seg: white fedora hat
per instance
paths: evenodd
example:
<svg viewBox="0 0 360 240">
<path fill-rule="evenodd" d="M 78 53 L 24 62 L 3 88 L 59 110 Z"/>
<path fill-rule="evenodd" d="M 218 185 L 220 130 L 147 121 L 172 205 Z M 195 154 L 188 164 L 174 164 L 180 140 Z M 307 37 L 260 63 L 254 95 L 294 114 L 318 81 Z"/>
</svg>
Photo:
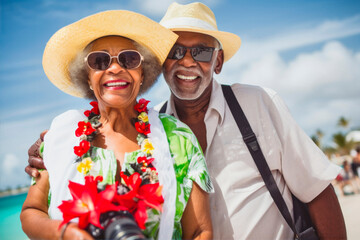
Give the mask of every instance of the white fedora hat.
<svg viewBox="0 0 360 240">
<path fill-rule="evenodd" d="M 76 22 L 62 28 L 53 35 L 48 42 L 45 48 L 42 61 L 44 72 L 52 83 L 61 90 L 71 95 L 79 97 L 84 97 L 78 87 L 74 85 L 70 78 L 68 67 L 78 53 L 84 49 L 91 42 L 101 37 L 114 35 L 121 36 L 131 39 L 149 49 L 157 58 L 162 65 L 178 36 L 171 31 L 163 27 L 158 23 L 140 14 L 134 12 L 123 10 L 112 10 L 98 13 L 84 18 Z"/>
<path fill-rule="evenodd" d="M 229 60 L 237 51 L 241 45 L 241 41 L 240 37 L 232 33 L 220 31 L 218 30 L 214 13 L 205 5 L 203 3 L 197 2 L 185 5 L 177 4 L 179 3 L 173 2 L 169 7 L 165 15 L 160 22 L 161 25 L 173 31 L 180 31 L 195 32 L 204 34 L 209 35 L 217 39 L 220 43 L 224 52 L 224 61 Z"/>
</svg>

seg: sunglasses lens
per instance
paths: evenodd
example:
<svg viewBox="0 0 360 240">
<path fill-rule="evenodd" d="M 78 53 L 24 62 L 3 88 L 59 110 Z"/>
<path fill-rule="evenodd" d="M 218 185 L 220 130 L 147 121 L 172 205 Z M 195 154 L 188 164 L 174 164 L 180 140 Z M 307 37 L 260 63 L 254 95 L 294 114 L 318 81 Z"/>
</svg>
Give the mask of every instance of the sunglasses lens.
<svg viewBox="0 0 360 240">
<path fill-rule="evenodd" d="M 124 68 L 129 69 L 137 68 L 140 65 L 141 61 L 141 56 L 138 52 L 134 51 L 124 51 L 119 54 L 118 59 L 119 64 Z"/>
<path fill-rule="evenodd" d="M 102 52 L 93 52 L 88 55 L 87 60 L 89 67 L 93 69 L 100 70 L 106 70 L 108 67 L 111 60 L 111 58 L 109 54 Z"/>
<path fill-rule="evenodd" d="M 171 59 L 179 60 L 183 58 L 186 53 L 187 49 L 184 47 L 175 45 L 171 50 L 169 53 L 168 58 Z"/>
<path fill-rule="evenodd" d="M 195 60 L 201 62 L 209 62 L 211 60 L 214 49 L 215 48 L 207 47 L 195 47 L 197 48 L 192 48 L 191 51 L 192 56 L 194 59 Z"/>
<path fill-rule="evenodd" d="M 209 47 L 189 47 L 189 48 L 181 46 L 175 45 L 171 50 L 168 56 L 169 59 L 179 60 L 183 58 L 185 56 L 187 49 L 190 49 L 191 53 L 192 56 L 195 61 L 202 62 L 208 62 L 211 60 L 214 49 L 215 48 Z"/>
</svg>

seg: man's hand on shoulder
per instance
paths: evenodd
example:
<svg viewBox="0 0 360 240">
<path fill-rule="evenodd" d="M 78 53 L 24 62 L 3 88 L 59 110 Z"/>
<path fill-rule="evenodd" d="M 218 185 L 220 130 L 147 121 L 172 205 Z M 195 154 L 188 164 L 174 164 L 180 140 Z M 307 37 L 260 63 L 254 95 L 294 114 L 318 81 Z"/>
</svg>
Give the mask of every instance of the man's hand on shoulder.
<svg viewBox="0 0 360 240">
<path fill-rule="evenodd" d="M 40 138 L 29 148 L 28 153 L 29 158 L 28 159 L 28 166 L 26 166 L 25 171 L 28 175 L 32 177 L 36 177 L 39 176 L 39 172 L 38 169 L 46 169 L 42 158 L 40 155 L 39 150 L 40 146 L 44 140 L 44 137 L 48 130 L 44 130 L 40 135 Z"/>
</svg>

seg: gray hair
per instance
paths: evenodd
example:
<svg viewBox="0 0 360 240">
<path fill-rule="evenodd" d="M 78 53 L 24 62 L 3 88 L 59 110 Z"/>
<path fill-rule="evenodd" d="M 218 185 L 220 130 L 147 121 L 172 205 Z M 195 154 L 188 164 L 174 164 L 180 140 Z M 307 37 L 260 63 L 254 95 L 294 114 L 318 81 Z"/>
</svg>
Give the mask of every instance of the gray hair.
<svg viewBox="0 0 360 240">
<path fill-rule="evenodd" d="M 69 64 L 69 72 L 70 78 L 74 85 L 79 88 L 84 98 L 96 100 L 94 93 L 89 87 L 88 80 L 88 68 L 86 63 L 84 60 L 86 56 L 90 53 L 93 42 L 92 42 L 82 51 L 78 53 L 74 60 Z M 141 65 L 143 72 L 144 80 L 143 78 L 143 83 L 140 87 L 139 95 L 143 94 L 151 88 L 157 80 L 160 74 L 162 69 L 161 65 L 155 55 L 149 50 L 145 47 L 132 40 L 135 46 L 136 50 L 140 52 L 144 59 Z"/>
</svg>

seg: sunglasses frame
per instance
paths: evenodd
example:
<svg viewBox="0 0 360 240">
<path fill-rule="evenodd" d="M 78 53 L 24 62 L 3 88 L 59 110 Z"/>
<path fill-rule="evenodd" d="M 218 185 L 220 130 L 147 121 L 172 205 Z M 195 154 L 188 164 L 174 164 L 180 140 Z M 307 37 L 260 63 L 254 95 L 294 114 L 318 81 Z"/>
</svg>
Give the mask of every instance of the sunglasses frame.
<svg viewBox="0 0 360 240">
<path fill-rule="evenodd" d="M 213 56 L 214 51 L 221 50 L 221 48 L 211 47 L 198 46 L 194 47 L 187 47 L 177 44 L 175 44 L 172 49 L 171 49 L 167 58 L 169 59 L 176 60 L 180 60 L 184 58 L 189 48 L 190 50 L 190 54 L 194 61 L 199 62 L 210 62 Z M 192 49 L 202 49 L 200 48 L 205 49 L 212 49 L 211 56 L 209 60 L 207 61 L 202 61 L 196 60 L 194 56 L 193 55 Z M 172 58 L 168 56 L 170 56 L 170 52 L 172 52 L 172 50 L 176 47 L 180 47 L 178 48 L 186 49 L 185 53 L 184 54 L 181 58 L 177 59 L 178 58 Z"/>
<path fill-rule="evenodd" d="M 117 59 L 117 63 L 123 68 L 129 70 L 138 68 L 142 63 L 144 60 L 144 58 L 139 51 L 135 50 L 130 50 L 124 50 L 120 51 L 117 55 L 113 56 L 109 53 L 105 51 L 93 51 L 87 54 L 87 55 L 84 59 L 84 60 L 89 68 L 95 70 L 100 71 L 104 71 L 108 69 L 111 65 L 112 63 L 112 59 L 115 58 Z M 99 69 L 93 68 L 89 65 L 88 58 L 91 55 L 89 54 L 93 54 L 94 53 L 104 53 L 111 57 L 109 63 L 105 69 Z M 134 52 L 138 53 L 140 57 L 140 61 L 138 65 L 136 67 L 130 68 L 126 68 L 123 64 L 119 62 L 119 58 L 120 54 L 124 53 L 125 52 Z"/>
</svg>

